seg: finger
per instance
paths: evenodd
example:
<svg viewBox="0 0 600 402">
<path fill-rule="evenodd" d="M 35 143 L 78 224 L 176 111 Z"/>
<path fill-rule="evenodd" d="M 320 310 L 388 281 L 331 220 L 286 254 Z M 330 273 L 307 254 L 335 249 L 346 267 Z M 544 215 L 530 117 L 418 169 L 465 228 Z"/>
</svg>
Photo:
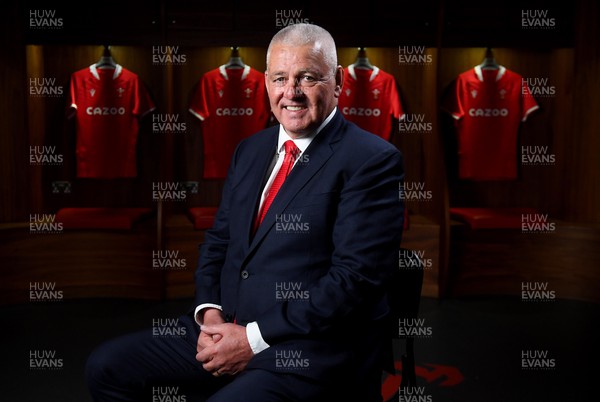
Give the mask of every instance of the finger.
<svg viewBox="0 0 600 402">
<path fill-rule="evenodd" d="M 203 325 L 200 326 L 201 333 L 202 332 L 203 332 L 208 335 L 223 334 L 227 329 L 230 324 L 226 323 L 222 323 L 224 324 Z"/>
<path fill-rule="evenodd" d="M 215 330 L 214 326 L 205 325 L 201 325 L 200 327 L 200 331 L 205 334 L 211 336 L 217 333 Z"/>
<path fill-rule="evenodd" d="M 213 374 L 218 370 L 218 366 L 213 362 L 209 361 L 210 362 L 204 363 L 202 365 L 203 369 L 209 373 Z"/>
<path fill-rule="evenodd" d="M 204 326 L 204 325 L 200 327 L 201 331 L 201 333 L 211 338 L 212 341 L 216 343 L 216 342 L 220 341 L 223 337 L 223 333 L 220 329 L 218 325 L 216 326 Z"/>
<path fill-rule="evenodd" d="M 214 359 L 214 355 L 213 355 L 205 349 L 196 354 L 196 359 L 204 364 L 208 363 Z"/>
<path fill-rule="evenodd" d="M 215 344 L 214 343 L 217 341 L 213 338 L 213 336 L 205 334 L 206 333 L 201 333 L 198 339 L 197 344 L 197 352 L 199 352 L 208 347 Z"/>
</svg>

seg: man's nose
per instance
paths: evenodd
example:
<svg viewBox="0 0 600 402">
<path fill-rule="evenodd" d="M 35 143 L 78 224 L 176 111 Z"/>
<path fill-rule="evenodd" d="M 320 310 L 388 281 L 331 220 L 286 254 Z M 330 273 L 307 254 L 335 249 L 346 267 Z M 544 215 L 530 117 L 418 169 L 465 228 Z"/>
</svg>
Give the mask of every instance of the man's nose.
<svg viewBox="0 0 600 402">
<path fill-rule="evenodd" d="M 288 80 L 284 88 L 284 97 L 288 98 L 289 99 L 293 99 L 302 96 L 304 96 L 304 92 L 298 81 L 299 80 L 293 79 L 295 80 Z"/>
</svg>

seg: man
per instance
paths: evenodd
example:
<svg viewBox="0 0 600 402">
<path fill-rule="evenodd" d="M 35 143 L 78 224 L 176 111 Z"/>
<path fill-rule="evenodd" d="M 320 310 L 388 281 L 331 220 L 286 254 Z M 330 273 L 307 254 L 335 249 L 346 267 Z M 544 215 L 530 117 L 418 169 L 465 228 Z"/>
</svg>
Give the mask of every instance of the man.
<svg viewBox="0 0 600 402">
<path fill-rule="evenodd" d="M 209 402 L 326 401 L 342 393 L 362 402 L 380 401 L 381 376 L 385 358 L 390 358 L 391 340 L 386 325 L 387 304 L 384 286 L 396 268 L 403 224 L 403 209 L 398 190 L 403 178 L 402 157 L 397 147 L 345 120 L 336 107 L 343 84 L 343 69 L 337 62 L 335 42 L 327 31 L 313 24 L 296 24 L 283 29 L 274 36 L 267 51 L 266 85 L 273 113 L 280 124 L 262 131 L 240 143 L 232 159 L 218 214 L 202 245 L 196 275 L 195 311 L 178 319 L 189 334 L 185 339 L 153 337 L 146 332 L 127 336 L 103 345 L 90 358 L 87 369 L 88 383 L 96 401 L 141 401 L 154 379 L 185 378 L 210 392 Z"/>
</svg>

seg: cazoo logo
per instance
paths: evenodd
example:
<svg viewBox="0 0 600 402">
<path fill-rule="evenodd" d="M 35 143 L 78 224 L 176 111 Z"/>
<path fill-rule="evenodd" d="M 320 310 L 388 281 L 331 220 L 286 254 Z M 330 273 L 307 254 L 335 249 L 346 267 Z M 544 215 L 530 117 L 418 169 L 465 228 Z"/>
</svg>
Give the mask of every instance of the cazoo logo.
<svg viewBox="0 0 600 402">
<path fill-rule="evenodd" d="M 251 108 L 217 108 L 215 113 L 219 116 L 249 116 L 253 115 L 253 109 Z"/>
<path fill-rule="evenodd" d="M 372 108 L 364 108 L 344 107 L 342 110 L 343 114 L 351 116 L 373 116 L 377 117 L 381 115 L 381 113 L 380 109 L 376 108 L 370 109 Z"/>
<path fill-rule="evenodd" d="M 504 108 L 500 109 L 494 108 L 472 108 L 468 110 L 471 117 L 505 117 L 509 115 L 508 109 Z"/>
<path fill-rule="evenodd" d="M 109 107 L 105 106 L 101 107 L 93 107 L 89 106 L 91 107 L 86 108 L 86 113 L 89 115 L 105 115 L 103 116 L 112 115 L 125 115 L 126 111 L 124 107 Z"/>
</svg>

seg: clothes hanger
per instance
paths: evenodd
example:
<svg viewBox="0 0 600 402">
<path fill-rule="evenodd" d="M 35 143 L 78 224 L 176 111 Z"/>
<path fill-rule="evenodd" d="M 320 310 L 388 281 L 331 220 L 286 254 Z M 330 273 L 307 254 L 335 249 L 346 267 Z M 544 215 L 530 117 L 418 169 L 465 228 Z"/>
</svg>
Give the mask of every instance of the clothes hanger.
<svg viewBox="0 0 600 402">
<path fill-rule="evenodd" d="M 487 46 L 485 54 L 484 59 L 480 65 L 479 63 L 479 67 L 484 70 L 495 70 L 499 69 L 499 65 L 496 61 L 492 50 L 489 46 L 488 48 Z"/>
<path fill-rule="evenodd" d="M 226 64 L 225 63 L 225 68 L 245 68 L 246 66 L 239 55 L 239 49 L 237 46 L 233 46 L 232 48 L 231 46 L 231 53 L 230 58 Z"/>
<path fill-rule="evenodd" d="M 104 68 L 116 68 L 117 65 L 112 56 L 110 50 L 110 46 L 108 45 L 104 45 L 104 48 L 102 56 L 96 64 L 95 67 L 103 69 Z"/>
<path fill-rule="evenodd" d="M 373 70 L 375 68 L 374 67 L 370 62 L 368 58 L 366 53 L 366 49 L 363 47 L 359 47 L 357 57 L 354 63 L 352 64 L 354 68 Z"/>
</svg>

